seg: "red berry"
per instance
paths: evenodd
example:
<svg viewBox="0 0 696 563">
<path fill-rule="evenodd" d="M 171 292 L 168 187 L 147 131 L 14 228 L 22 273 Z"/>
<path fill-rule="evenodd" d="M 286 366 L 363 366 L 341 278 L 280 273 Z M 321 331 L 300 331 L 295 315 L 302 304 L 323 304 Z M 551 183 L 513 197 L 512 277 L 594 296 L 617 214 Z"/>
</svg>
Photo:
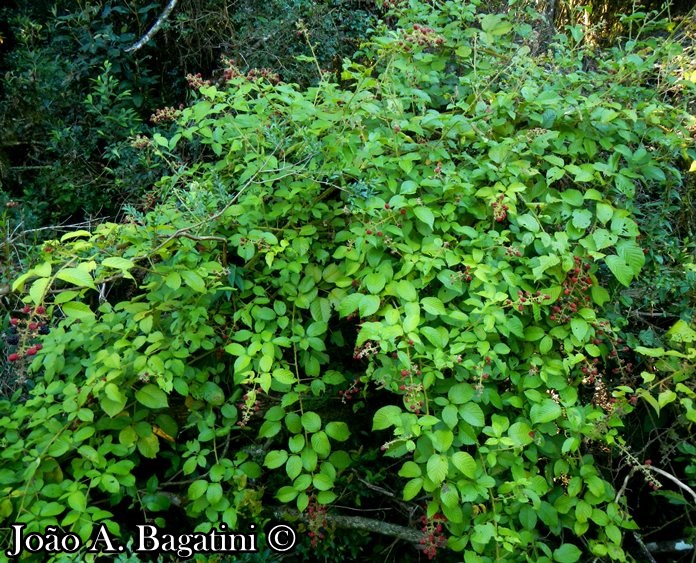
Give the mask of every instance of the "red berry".
<svg viewBox="0 0 696 563">
<path fill-rule="evenodd" d="M 644 465 L 646 465 L 650 466 L 652 463 L 651 459 L 647 459 L 644 461 Z"/>
<path fill-rule="evenodd" d="M 17 326 L 19 323 L 19 319 L 15 318 L 11 318 L 10 320 L 10 324 L 14 326 Z"/>
<path fill-rule="evenodd" d="M 8 357 L 8 361 L 12 362 L 16 361 L 20 358 L 19 354 L 15 353 L 11 353 Z"/>
<path fill-rule="evenodd" d="M 390 204 L 388 203 L 386 203 L 384 207 L 387 210 L 391 209 L 390 208 Z"/>
<path fill-rule="evenodd" d="M 367 229 L 366 232 L 367 235 L 371 235 L 372 234 L 372 230 L 371 229 Z"/>
<path fill-rule="evenodd" d="M 25 351 L 28 356 L 31 356 L 36 355 L 37 351 L 35 347 L 31 347 Z"/>
<path fill-rule="evenodd" d="M 42 349 L 43 348 L 42 344 L 38 343 L 34 345 L 34 348 L 38 351 Z"/>
<path fill-rule="evenodd" d="M 33 331 L 34 330 L 35 330 L 38 328 L 38 324 L 35 322 L 31 322 L 33 323 L 29 323 L 28 328 Z"/>
<path fill-rule="evenodd" d="M 400 214 L 403 215 L 407 214 L 406 213 L 406 209 L 404 208 L 403 208 L 400 210 Z"/>
<path fill-rule="evenodd" d="M 382 237 L 383 235 L 382 231 L 379 231 L 376 233 L 378 237 Z"/>
<path fill-rule="evenodd" d="M 28 306 L 24 306 L 22 310 L 23 313 L 28 314 L 31 310 L 32 309 Z"/>
<path fill-rule="evenodd" d="M 38 306 L 35 310 L 36 313 L 41 315 L 45 313 L 45 308 L 42 306 Z"/>
<path fill-rule="evenodd" d="M 406 369 L 402 369 L 401 371 L 401 375 L 404 377 L 408 375 L 409 371 Z"/>
</svg>

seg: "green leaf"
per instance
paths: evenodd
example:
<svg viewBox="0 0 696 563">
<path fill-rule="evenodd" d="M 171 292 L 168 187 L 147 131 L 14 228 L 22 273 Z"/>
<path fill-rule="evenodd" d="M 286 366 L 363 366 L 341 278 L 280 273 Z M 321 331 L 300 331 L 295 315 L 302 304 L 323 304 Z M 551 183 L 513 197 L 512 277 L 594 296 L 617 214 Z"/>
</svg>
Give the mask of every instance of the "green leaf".
<svg viewBox="0 0 696 563">
<path fill-rule="evenodd" d="M 446 314 L 446 310 L 441 300 L 435 297 L 426 297 L 421 300 L 421 304 L 424 310 L 428 313 L 434 315 L 442 315 Z"/>
<path fill-rule="evenodd" d="M 464 383 L 460 383 L 454 385 L 449 389 L 448 394 L 449 401 L 454 404 L 458 405 L 466 403 L 472 399 L 474 395 L 474 391 L 471 385 Z"/>
<path fill-rule="evenodd" d="M 297 497 L 298 491 L 294 487 L 288 486 L 282 486 L 276 494 L 276 498 L 281 502 L 285 503 L 289 503 Z"/>
<path fill-rule="evenodd" d="M 366 276 L 363 280 L 365 286 L 371 294 L 379 294 L 382 290 L 386 283 L 386 279 L 384 275 L 378 272 L 372 272 Z"/>
<path fill-rule="evenodd" d="M 62 305 L 61 308 L 65 315 L 70 318 L 77 319 L 81 321 L 91 320 L 95 318 L 95 314 L 86 304 L 79 302 L 67 302 Z"/>
<path fill-rule="evenodd" d="M 448 461 L 446 455 L 434 454 L 428 459 L 426 471 L 429 478 L 432 481 L 436 484 L 440 484 L 446 478 L 448 470 Z"/>
<path fill-rule="evenodd" d="M 105 397 L 101 397 L 99 401 L 100 405 L 107 415 L 113 418 L 123 410 L 127 401 L 126 397 L 117 387 L 115 392 L 113 392 Z"/>
<path fill-rule="evenodd" d="M 359 305 L 359 312 L 361 317 L 368 317 L 374 314 L 379 308 L 380 304 L 380 300 L 379 296 L 375 295 L 362 295 Z"/>
<path fill-rule="evenodd" d="M 591 293 L 593 301 L 600 307 L 606 303 L 610 299 L 610 295 L 606 289 L 602 287 L 597 285 L 593 285 L 591 289 Z"/>
<path fill-rule="evenodd" d="M 195 291 L 201 293 L 205 293 L 206 289 L 204 280 L 199 274 L 193 271 L 189 270 L 183 270 L 179 273 L 184 282 L 188 286 Z"/>
<path fill-rule="evenodd" d="M 327 423 L 325 428 L 326 434 L 333 439 L 339 441 L 344 441 L 349 438 L 350 434 L 349 426 L 344 422 L 334 422 L 336 421 Z"/>
<path fill-rule="evenodd" d="M 533 435 L 531 427 L 525 422 L 520 421 L 512 424 L 508 430 L 508 435 L 513 442 L 515 447 L 522 447 L 533 442 Z"/>
<path fill-rule="evenodd" d="M 481 408 L 478 404 L 470 402 L 461 406 L 459 409 L 459 415 L 462 420 L 473 426 L 481 427 L 485 426 L 485 419 L 484 414 Z"/>
<path fill-rule="evenodd" d="M 641 247 L 639 247 L 633 240 L 623 240 L 616 244 L 616 249 L 617 253 L 631 269 L 634 276 L 638 274 L 645 263 L 645 256 Z"/>
<path fill-rule="evenodd" d="M 402 411 L 397 405 L 387 405 L 377 410 L 374 415 L 373 420 L 372 430 L 382 430 L 394 425 L 399 421 Z"/>
<path fill-rule="evenodd" d="M 475 479 L 477 468 L 476 462 L 472 456 L 465 452 L 456 452 L 452 454 L 451 459 L 453 464 L 462 474 L 471 479 Z"/>
<path fill-rule="evenodd" d="M 264 462 L 265 466 L 271 469 L 275 469 L 284 465 L 288 458 L 288 452 L 284 450 L 271 450 L 266 454 Z"/>
<path fill-rule="evenodd" d="M 301 416 L 301 423 L 303 428 L 308 432 L 313 433 L 319 431 L 321 427 L 321 420 L 320 416 L 316 413 L 311 411 L 306 411 Z"/>
<path fill-rule="evenodd" d="M 570 322 L 571 326 L 571 330 L 573 334 L 576 338 L 582 342 L 586 339 L 590 331 L 590 325 L 584 319 L 573 317 Z"/>
<path fill-rule="evenodd" d="M 634 273 L 632 268 L 626 264 L 626 263 L 622 257 L 615 255 L 610 255 L 605 257 L 605 263 L 616 279 L 623 285 L 627 287 L 629 286 L 633 278 Z"/>
<path fill-rule="evenodd" d="M 580 209 L 574 211 L 572 215 L 572 224 L 577 228 L 583 230 L 587 229 L 591 224 L 593 216 L 590 210 L 584 209 Z"/>
<path fill-rule="evenodd" d="M 417 464 L 412 461 L 406 461 L 398 473 L 399 476 L 407 478 L 413 478 L 420 477 L 422 474 L 421 467 Z"/>
<path fill-rule="evenodd" d="M 546 399 L 540 404 L 534 404 L 531 409 L 530 416 L 532 423 L 537 424 L 547 423 L 555 420 L 561 416 L 562 411 L 561 406 L 551 399 Z"/>
<path fill-rule="evenodd" d="M 303 465 L 301 457 L 297 455 L 291 455 L 287 460 L 285 467 L 286 472 L 289 478 L 293 480 L 299 476 L 302 471 L 302 467 Z"/>
<path fill-rule="evenodd" d="M 434 224 L 434 215 L 432 211 L 428 208 L 423 206 L 414 207 L 413 211 L 416 217 L 421 221 L 427 225 L 432 229 Z"/>
<path fill-rule="evenodd" d="M 67 503 L 70 508 L 79 512 L 85 512 L 87 508 L 87 500 L 85 494 L 81 491 L 77 490 L 69 494 L 67 498 Z"/>
<path fill-rule="evenodd" d="M 325 491 L 329 490 L 333 488 L 334 484 L 333 480 L 327 475 L 323 473 L 319 473 L 314 475 L 312 479 L 312 483 L 315 488 L 320 491 Z"/>
<path fill-rule="evenodd" d="M 34 281 L 29 291 L 29 295 L 32 301 L 36 306 L 42 303 L 44 298 L 45 292 L 50 282 L 50 278 L 40 278 Z"/>
<path fill-rule="evenodd" d="M 134 261 L 120 257 L 108 257 L 102 261 L 102 266 L 103 266 L 120 270 L 129 270 L 135 266 Z"/>
<path fill-rule="evenodd" d="M 417 300 L 418 296 L 416 289 L 413 284 L 409 281 L 405 280 L 401 280 L 393 285 L 394 289 L 394 294 L 404 301 L 412 302 Z M 407 312 L 408 315 L 408 309 Z"/>
<path fill-rule="evenodd" d="M 221 406 L 225 401 L 225 397 L 224 392 L 220 386 L 211 381 L 207 381 L 202 385 L 198 391 L 197 397 L 202 399 L 213 406 Z"/>
<path fill-rule="evenodd" d="M 407 501 L 411 500 L 416 497 L 422 488 L 423 482 L 423 478 L 420 477 L 409 480 L 404 487 L 403 496 L 403 500 Z"/>
<path fill-rule="evenodd" d="M 573 189 L 567 189 L 562 191 L 560 195 L 562 200 L 572 206 L 577 207 L 582 207 L 584 204 L 584 199 L 583 195 L 579 190 Z"/>
<path fill-rule="evenodd" d="M 176 271 L 172 271 L 167 274 L 165 278 L 165 283 L 169 288 L 173 290 L 177 290 L 180 288 L 182 281 L 180 274 Z"/>
<path fill-rule="evenodd" d="M 611 220 L 614 212 L 614 208 L 610 205 L 599 201 L 596 205 L 596 212 L 597 218 L 602 224 L 606 224 L 607 222 Z"/>
<path fill-rule="evenodd" d="M 554 561 L 561 563 L 574 563 L 578 561 L 582 555 L 582 551 L 576 546 L 572 544 L 564 543 L 559 548 L 555 549 L 553 553 L 553 557 Z"/>
<path fill-rule="evenodd" d="M 148 384 L 135 392 L 135 396 L 136 400 L 145 406 L 152 409 L 164 408 L 168 406 L 167 395 L 157 386 L 153 384 Z"/>
<path fill-rule="evenodd" d="M 188 489 L 188 498 L 191 500 L 195 500 L 202 497 L 205 493 L 208 487 L 209 482 L 204 480 L 198 480 L 193 481 Z"/>
<path fill-rule="evenodd" d="M 159 450 L 159 441 L 156 435 L 150 433 L 149 435 L 139 438 L 137 444 L 138 451 L 145 457 L 150 459 L 154 459 Z"/>
<path fill-rule="evenodd" d="M 340 316 L 344 317 L 350 315 L 359 308 L 362 299 L 366 296 L 360 293 L 355 293 L 346 296 L 342 298 L 338 306 L 338 311 Z"/>
<path fill-rule="evenodd" d="M 64 268 L 56 273 L 56 278 L 62 280 L 79 287 L 85 287 L 93 289 L 96 289 L 93 278 L 89 272 L 79 268 Z"/>
<path fill-rule="evenodd" d="M 325 432 L 320 431 L 315 433 L 311 437 L 311 444 L 313 449 L 319 457 L 324 458 L 328 457 L 331 451 L 330 443 L 327 436 Z"/>
</svg>

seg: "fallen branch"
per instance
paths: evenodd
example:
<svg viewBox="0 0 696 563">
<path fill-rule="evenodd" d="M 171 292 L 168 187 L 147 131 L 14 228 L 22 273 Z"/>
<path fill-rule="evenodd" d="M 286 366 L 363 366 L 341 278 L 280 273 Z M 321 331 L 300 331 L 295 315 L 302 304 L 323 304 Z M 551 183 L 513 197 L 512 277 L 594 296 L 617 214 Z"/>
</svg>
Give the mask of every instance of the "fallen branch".
<svg viewBox="0 0 696 563">
<path fill-rule="evenodd" d="M 162 13 L 147 33 L 133 45 L 125 49 L 125 52 L 133 52 L 138 50 L 144 46 L 155 34 L 167 19 L 179 0 L 170 0 L 169 4 L 165 8 Z"/>
<path fill-rule="evenodd" d="M 690 493 L 696 503 L 696 492 L 673 475 L 662 469 L 655 467 L 652 465 L 641 465 L 632 468 L 630 472 L 626 476 L 622 485 L 615 498 L 614 502 L 618 502 L 623 495 L 630 479 L 635 472 L 639 470 L 643 472 L 648 471 L 652 471 L 670 480 L 687 492 Z"/>
<path fill-rule="evenodd" d="M 403 526 L 369 518 L 357 516 L 347 516 L 328 513 L 322 517 L 328 522 L 340 528 L 358 530 L 381 534 L 406 541 L 421 546 L 420 541 L 426 538 L 426 534 L 417 530 Z M 305 514 L 300 513 L 296 510 L 278 507 L 273 510 L 274 517 L 286 520 L 307 522 L 308 518 Z"/>
</svg>

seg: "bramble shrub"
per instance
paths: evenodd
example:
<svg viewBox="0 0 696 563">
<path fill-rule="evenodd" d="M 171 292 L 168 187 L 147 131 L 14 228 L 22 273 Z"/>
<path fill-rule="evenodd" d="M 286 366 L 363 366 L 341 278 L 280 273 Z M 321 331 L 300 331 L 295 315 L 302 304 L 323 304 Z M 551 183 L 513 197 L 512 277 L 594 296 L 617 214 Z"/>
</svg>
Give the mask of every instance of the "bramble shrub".
<svg viewBox="0 0 696 563">
<path fill-rule="evenodd" d="M 663 481 L 657 467 L 635 458 L 624 440 L 641 407 L 677 409 L 685 424 L 694 424 L 693 331 L 683 320 L 665 340 L 669 347 L 642 347 L 624 340 L 621 323 L 606 315 L 612 300 L 639 277 L 645 260 L 635 213 L 636 193 L 679 190 L 694 153 L 692 117 L 647 86 L 660 62 L 678 49 L 671 41 L 636 40 L 600 53 L 586 50 L 579 26 L 558 35 L 544 56 L 529 56 L 532 26 L 477 12 L 473 4 L 451 1 L 436 8 L 415 2 L 399 11 L 396 30 L 376 32 L 358 62 L 345 61 L 339 84 L 327 77 L 308 90 L 230 69 L 225 87 L 199 84 L 197 102 L 181 110 L 172 136 L 154 135 L 148 147 L 173 166 L 157 185 L 159 204 L 121 224 L 108 223 L 45 243 L 40 262 L 13 283 L 23 297 L 13 316 L 12 364 L 25 385 L 0 405 L 0 519 L 27 524 L 29 533 L 54 524 L 88 539 L 98 522 L 126 538 L 136 517 L 173 529 L 206 531 L 223 523 L 233 529 L 279 517 L 296 518 L 317 550 L 352 518 L 339 507 L 391 506 L 392 528 L 353 519 L 351 527 L 408 538 L 427 555 L 470 562 L 628 560 L 623 534 L 634 529 L 629 493 L 607 466 L 610 452 L 626 460 L 648 482 L 688 501 L 694 472 Z M 694 87 L 675 79 L 675 90 Z"/>
</svg>

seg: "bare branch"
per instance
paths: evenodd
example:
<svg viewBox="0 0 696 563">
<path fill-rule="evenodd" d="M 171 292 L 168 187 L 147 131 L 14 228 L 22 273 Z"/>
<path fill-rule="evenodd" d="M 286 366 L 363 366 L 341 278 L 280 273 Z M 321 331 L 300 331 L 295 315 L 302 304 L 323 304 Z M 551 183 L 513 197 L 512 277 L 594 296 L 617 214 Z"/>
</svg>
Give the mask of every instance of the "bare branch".
<svg viewBox="0 0 696 563">
<path fill-rule="evenodd" d="M 170 0 L 169 4 L 165 8 L 154 24 L 144 36 L 133 45 L 125 49 L 125 52 L 135 52 L 144 46 L 155 34 L 167 19 L 179 0 Z"/>
<path fill-rule="evenodd" d="M 425 538 L 426 534 L 418 530 L 374 519 L 357 516 L 347 516 L 328 513 L 323 517 L 329 522 L 340 528 L 359 530 L 376 533 L 400 539 L 415 544 L 420 548 L 420 540 Z M 294 520 L 307 521 L 307 516 L 295 510 L 280 507 L 273 510 L 274 517 L 286 520 Z"/>
</svg>

